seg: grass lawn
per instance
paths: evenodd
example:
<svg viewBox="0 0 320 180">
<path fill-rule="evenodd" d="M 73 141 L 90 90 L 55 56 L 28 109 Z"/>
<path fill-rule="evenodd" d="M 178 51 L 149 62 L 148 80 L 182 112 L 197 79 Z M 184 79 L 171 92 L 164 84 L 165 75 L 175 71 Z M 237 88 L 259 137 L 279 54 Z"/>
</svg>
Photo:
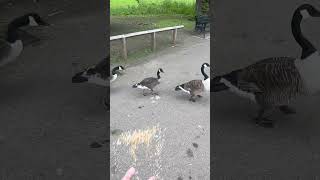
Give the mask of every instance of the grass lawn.
<svg viewBox="0 0 320 180">
<path fill-rule="evenodd" d="M 194 13 L 195 7 L 195 0 L 137 0 L 111 0 L 110 3 L 111 15 L 150 15 L 176 15 L 178 14 L 188 16 L 194 16 L 195 12 Z"/>
</svg>

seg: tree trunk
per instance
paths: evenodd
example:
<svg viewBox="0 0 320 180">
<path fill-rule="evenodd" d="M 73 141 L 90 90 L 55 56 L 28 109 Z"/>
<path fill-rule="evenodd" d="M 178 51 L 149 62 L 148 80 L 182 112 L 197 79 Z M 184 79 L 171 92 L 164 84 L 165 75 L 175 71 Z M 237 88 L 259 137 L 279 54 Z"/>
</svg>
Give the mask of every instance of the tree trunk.
<svg viewBox="0 0 320 180">
<path fill-rule="evenodd" d="M 198 16 L 202 14 L 201 12 L 202 2 L 204 0 L 196 0 L 196 16 Z"/>
</svg>

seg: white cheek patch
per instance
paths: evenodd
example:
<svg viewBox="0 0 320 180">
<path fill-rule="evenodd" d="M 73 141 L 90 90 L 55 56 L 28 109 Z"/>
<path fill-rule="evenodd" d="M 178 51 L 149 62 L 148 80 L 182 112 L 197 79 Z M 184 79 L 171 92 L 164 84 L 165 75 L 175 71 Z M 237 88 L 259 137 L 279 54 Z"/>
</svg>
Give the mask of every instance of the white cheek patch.
<svg viewBox="0 0 320 180">
<path fill-rule="evenodd" d="M 220 82 L 225 84 L 228 88 L 229 86 L 229 90 L 234 93 L 242 97 L 248 98 L 249 99 L 255 102 L 256 102 L 255 95 L 252 93 L 246 92 L 241 90 L 237 87 L 231 84 L 230 82 L 223 78 L 221 78 Z"/>
<path fill-rule="evenodd" d="M 137 88 L 142 89 L 146 89 L 150 90 L 148 87 L 140 85 L 138 85 Z"/>
<path fill-rule="evenodd" d="M 110 82 L 114 82 L 112 81 L 116 80 L 118 75 L 117 74 L 113 74 L 115 75 L 112 75 L 112 80 L 111 78 Z"/>
<path fill-rule="evenodd" d="M 300 10 L 301 16 L 302 14 L 303 19 L 306 19 L 310 17 L 310 15 L 308 11 L 306 10 L 302 10 L 301 12 Z"/>
<path fill-rule="evenodd" d="M 191 94 L 190 91 L 185 90 L 185 89 L 180 86 L 179 87 L 180 89 L 185 92 L 189 94 Z"/>
<path fill-rule="evenodd" d="M 38 26 L 38 24 L 32 16 L 29 16 L 29 26 Z"/>
</svg>

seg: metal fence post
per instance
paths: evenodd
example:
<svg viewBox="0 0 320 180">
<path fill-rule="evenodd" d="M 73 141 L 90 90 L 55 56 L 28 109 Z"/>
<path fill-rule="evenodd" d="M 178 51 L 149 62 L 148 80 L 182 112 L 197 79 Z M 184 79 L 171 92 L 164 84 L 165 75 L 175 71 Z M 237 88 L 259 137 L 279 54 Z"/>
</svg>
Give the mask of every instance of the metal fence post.
<svg viewBox="0 0 320 180">
<path fill-rule="evenodd" d="M 123 57 L 126 61 L 127 59 L 127 47 L 126 38 L 124 37 L 122 38 L 123 52 Z"/>
<path fill-rule="evenodd" d="M 156 33 L 155 32 L 151 34 L 151 41 L 152 51 L 155 51 L 156 49 Z"/>
</svg>

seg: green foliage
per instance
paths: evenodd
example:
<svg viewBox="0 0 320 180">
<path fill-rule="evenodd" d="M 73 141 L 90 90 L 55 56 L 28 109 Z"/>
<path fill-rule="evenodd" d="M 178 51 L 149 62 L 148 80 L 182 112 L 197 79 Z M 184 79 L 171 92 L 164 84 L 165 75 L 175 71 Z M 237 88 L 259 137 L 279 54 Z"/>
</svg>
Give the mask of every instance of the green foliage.
<svg viewBox="0 0 320 180">
<path fill-rule="evenodd" d="M 209 8 L 209 0 L 203 0 L 202 4 L 201 7 L 202 5 L 201 10 L 203 14 L 208 14 Z"/>
<path fill-rule="evenodd" d="M 195 0 L 111 0 L 111 15 L 121 16 L 138 15 L 148 16 L 157 15 L 180 15 L 189 16 L 191 17 L 195 15 Z"/>
</svg>

